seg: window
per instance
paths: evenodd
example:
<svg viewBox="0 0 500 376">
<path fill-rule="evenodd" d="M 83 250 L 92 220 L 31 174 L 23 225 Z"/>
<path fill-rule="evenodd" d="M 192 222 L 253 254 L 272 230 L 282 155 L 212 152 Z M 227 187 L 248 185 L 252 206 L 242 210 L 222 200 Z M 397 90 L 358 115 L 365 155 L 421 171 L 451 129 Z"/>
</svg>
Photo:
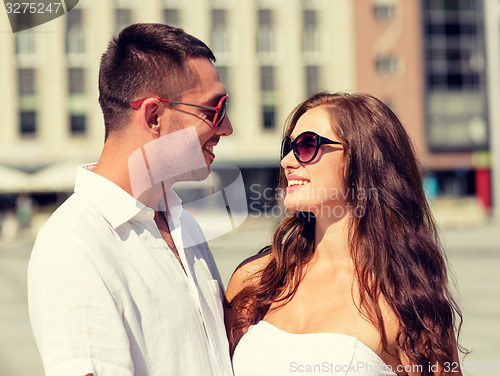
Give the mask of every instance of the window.
<svg viewBox="0 0 500 376">
<path fill-rule="evenodd" d="M 440 8 L 440 4 L 437 3 L 436 0 L 424 0 L 423 3 L 423 8 L 427 9 L 428 10 L 434 10 L 434 7 Z"/>
<path fill-rule="evenodd" d="M 68 90 L 70 94 L 81 94 L 85 93 L 85 70 L 82 68 L 68 68 Z"/>
<path fill-rule="evenodd" d="M 35 70 L 31 68 L 21 68 L 17 70 L 18 95 L 19 127 L 19 131 L 22 137 L 27 137 L 34 136 L 36 132 L 36 112 L 37 106 L 36 95 L 36 79 Z"/>
<path fill-rule="evenodd" d="M 306 80 L 305 84 L 306 90 L 306 96 L 309 96 L 319 91 L 320 89 L 320 67 L 316 66 L 306 66 L 305 78 Z"/>
<path fill-rule="evenodd" d="M 262 124 L 265 129 L 274 129 L 277 123 L 276 118 L 276 96 L 275 73 L 275 68 L 272 66 L 261 66 L 260 71 L 261 100 L 262 116 Z"/>
<path fill-rule="evenodd" d="M 76 136 L 79 135 L 84 135 L 86 131 L 86 116 L 82 114 L 71 114 L 70 117 L 70 130 L 71 134 Z"/>
<path fill-rule="evenodd" d="M 484 10 L 482 1 L 462 0 L 424 0 L 422 10 L 423 22 L 425 26 L 424 33 L 426 88 L 426 114 L 427 142 L 429 149 L 435 152 L 452 151 L 473 151 L 488 148 L 488 121 L 485 58 Z"/>
<path fill-rule="evenodd" d="M 447 11 L 458 11 L 460 8 L 460 1 L 458 0 L 444 0 L 444 9 Z"/>
<path fill-rule="evenodd" d="M 213 9 L 212 12 L 211 42 L 211 46 L 214 52 L 228 52 L 228 41 L 227 18 L 227 13 L 225 9 Z"/>
<path fill-rule="evenodd" d="M 258 17 L 257 40 L 257 52 L 274 52 L 275 48 L 274 42 L 273 21 L 273 11 L 269 9 L 260 9 L 258 12 Z"/>
<path fill-rule="evenodd" d="M 262 108 L 262 122 L 264 129 L 274 129 L 276 126 L 276 107 L 271 105 L 264 105 Z"/>
<path fill-rule="evenodd" d="M 303 10 L 302 16 L 303 18 L 302 44 L 302 52 L 319 52 L 320 48 L 317 16 L 318 12 L 314 10 Z"/>
<path fill-rule="evenodd" d="M 65 15 L 66 21 L 66 52 L 69 54 L 80 54 L 84 52 L 85 48 L 84 44 L 83 29 L 83 14 L 81 9 L 73 9 Z"/>
<path fill-rule="evenodd" d="M 15 39 L 16 55 L 30 55 L 34 54 L 35 50 L 34 41 L 34 35 L 32 29 L 19 32 L 15 33 Z"/>
<path fill-rule="evenodd" d="M 264 91 L 273 91 L 275 90 L 274 79 L 274 67 L 270 66 L 263 66 L 260 68 L 261 84 L 261 90 Z"/>
<path fill-rule="evenodd" d="M 69 121 L 69 131 L 72 136 L 80 136 L 86 134 L 86 113 L 88 113 L 88 99 L 86 95 L 86 90 L 85 69 L 81 67 L 72 67 L 67 70 L 68 87 L 67 106 L 67 111 L 69 114 L 68 123 Z"/>
<path fill-rule="evenodd" d="M 20 117 L 19 123 L 20 127 L 20 132 L 21 136 L 34 136 L 36 133 L 36 112 L 34 111 L 22 111 L 19 113 Z"/>
<path fill-rule="evenodd" d="M 376 3 L 374 6 L 374 11 L 375 19 L 380 22 L 389 22 L 393 20 L 394 19 L 395 11 L 395 5 L 391 3 Z"/>
<path fill-rule="evenodd" d="M 180 27 L 180 24 L 179 9 L 167 8 L 163 10 L 163 16 L 165 24 L 175 27 Z"/>
<path fill-rule="evenodd" d="M 381 56 L 377 57 L 376 62 L 376 68 L 379 74 L 384 75 L 394 75 L 397 71 L 397 60 L 395 56 L 389 55 L 384 55 L 386 56 Z"/>
<path fill-rule="evenodd" d="M 426 57 L 426 71 L 428 88 L 432 90 L 454 90 L 473 89 L 474 86 L 483 85 L 485 80 L 483 15 L 482 2 L 465 0 L 425 0 L 423 10 L 423 19 L 425 26 L 425 38 L 424 42 Z"/>
<path fill-rule="evenodd" d="M 115 9 L 115 34 L 117 34 L 123 29 L 131 24 L 132 24 L 132 13 L 131 9 Z"/>
<path fill-rule="evenodd" d="M 35 94 L 35 70 L 30 68 L 22 68 L 18 70 L 18 91 L 19 95 L 31 95 Z"/>
</svg>

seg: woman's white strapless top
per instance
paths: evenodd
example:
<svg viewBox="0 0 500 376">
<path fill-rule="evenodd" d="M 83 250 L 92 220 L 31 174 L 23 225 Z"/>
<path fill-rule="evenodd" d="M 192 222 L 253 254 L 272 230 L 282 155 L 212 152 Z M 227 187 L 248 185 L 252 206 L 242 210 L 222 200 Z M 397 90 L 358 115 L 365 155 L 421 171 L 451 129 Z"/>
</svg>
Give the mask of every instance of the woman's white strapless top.
<svg viewBox="0 0 500 376">
<path fill-rule="evenodd" d="M 297 334 L 286 332 L 265 321 L 259 321 L 256 325 L 250 326 L 247 332 L 241 339 L 235 349 L 233 357 L 233 368 L 235 376 L 258 376 L 317 375 L 328 376 L 335 375 L 382 376 L 395 376 L 395 374 L 375 352 L 356 338 L 347 335 L 334 333 L 319 333 Z"/>
</svg>

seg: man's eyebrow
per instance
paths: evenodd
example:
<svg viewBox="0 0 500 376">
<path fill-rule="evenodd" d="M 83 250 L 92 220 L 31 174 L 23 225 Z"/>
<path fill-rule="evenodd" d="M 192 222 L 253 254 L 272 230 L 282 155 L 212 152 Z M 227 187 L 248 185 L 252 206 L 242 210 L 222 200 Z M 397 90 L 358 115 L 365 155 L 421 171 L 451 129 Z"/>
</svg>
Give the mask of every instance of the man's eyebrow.
<svg viewBox="0 0 500 376">
<path fill-rule="evenodd" d="M 206 105 L 208 106 L 215 107 L 217 106 L 221 98 L 228 94 L 225 92 L 222 94 L 220 93 L 213 96 L 208 100 L 206 101 Z"/>
</svg>

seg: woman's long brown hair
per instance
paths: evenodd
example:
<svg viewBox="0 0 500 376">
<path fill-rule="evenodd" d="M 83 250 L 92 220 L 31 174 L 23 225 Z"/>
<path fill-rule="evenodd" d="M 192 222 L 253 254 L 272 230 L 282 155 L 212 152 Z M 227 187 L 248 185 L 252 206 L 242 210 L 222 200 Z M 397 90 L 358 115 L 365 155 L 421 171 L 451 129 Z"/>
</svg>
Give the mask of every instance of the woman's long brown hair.
<svg viewBox="0 0 500 376">
<path fill-rule="evenodd" d="M 363 215 L 349 215 L 349 245 L 360 292 L 360 312 L 371 321 L 380 332 L 384 349 L 388 352 L 388 343 L 379 301 L 382 296 L 399 320 L 399 329 L 396 340 L 398 348 L 415 364 L 423 366 L 423 374 L 431 374 L 428 364 L 438 362 L 442 364 L 452 361 L 454 350 L 453 330 L 460 331 L 462 315 L 449 290 L 445 256 L 440 245 L 435 224 L 423 190 L 420 172 L 411 141 L 396 115 L 378 99 L 364 94 L 331 94 L 323 92 L 314 95 L 298 106 L 290 116 L 285 135 L 291 134 L 299 118 L 309 109 L 321 106 L 331 115 L 332 126 L 344 146 L 344 186 L 353 190 L 354 194 L 349 194 L 350 205 Z M 282 219 L 275 229 L 271 245 L 262 250 L 270 252 L 270 261 L 252 278 L 253 282 L 238 293 L 229 305 L 238 314 L 230 329 L 230 341 L 234 350 L 241 329 L 257 323 L 264 317 L 273 303 L 285 304 L 295 293 L 302 277 L 304 268 L 313 255 L 315 248 L 314 230 L 316 221 L 311 213 L 294 212 Z M 286 180 L 281 169 L 281 187 Z"/>
</svg>

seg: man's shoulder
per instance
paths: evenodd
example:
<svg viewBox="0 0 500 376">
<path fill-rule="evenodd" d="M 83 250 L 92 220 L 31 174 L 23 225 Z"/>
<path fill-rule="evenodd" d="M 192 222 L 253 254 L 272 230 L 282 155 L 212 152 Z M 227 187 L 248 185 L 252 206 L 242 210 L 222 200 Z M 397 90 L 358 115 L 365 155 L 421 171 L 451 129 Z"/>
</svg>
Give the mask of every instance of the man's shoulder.
<svg viewBox="0 0 500 376">
<path fill-rule="evenodd" d="M 86 273 L 87 277 L 93 276 L 94 280 L 106 275 L 106 280 L 111 280 L 117 263 L 122 262 L 116 256 L 122 248 L 117 239 L 110 224 L 102 216 L 97 209 L 76 194 L 74 194 L 56 210 L 41 229 L 38 234 L 30 256 L 28 267 L 28 279 L 32 284 L 45 278 L 48 272 L 59 278 L 64 275 L 81 276 L 82 273 Z"/>
<path fill-rule="evenodd" d="M 75 232 L 79 232 L 83 231 L 85 226 L 91 224 L 101 217 L 93 205 L 78 194 L 74 193 L 55 210 L 40 230 L 39 235 L 56 233 L 62 236 L 66 236 Z"/>
<path fill-rule="evenodd" d="M 37 253 L 42 249 L 44 252 L 55 253 L 63 251 L 61 245 L 64 244 L 64 251 L 69 253 L 72 249 L 89 247 L 101 238 L 99 235 L 106 232 L 107 223 L 95 208 L 83 198 L 77 194 L 72 194 L 67 200 L 56 209 L 39 231 L 34 245 L 33 252 Z"/>
</svg>

